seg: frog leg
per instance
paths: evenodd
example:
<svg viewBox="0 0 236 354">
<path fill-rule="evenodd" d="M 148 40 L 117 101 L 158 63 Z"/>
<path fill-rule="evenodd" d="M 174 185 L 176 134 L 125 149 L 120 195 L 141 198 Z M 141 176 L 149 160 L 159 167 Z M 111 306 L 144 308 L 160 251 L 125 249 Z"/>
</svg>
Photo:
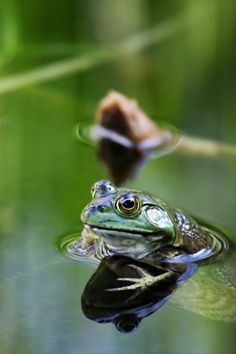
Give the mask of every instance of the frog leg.
<svg viewBox="0 0 236 354">
<path fill-rule="evenodd" d="M 123 281 L 133 283 L 133 284 L 126 286 L 114 288 L 106 289 L 108 291 L 120 291 L 133 290 L 137 289 L 144 290 L 149 287 L 153 285 L 155 283 L 163 280 L 167 278 L 173 274 L 173 272 L 171 271 L 167 271 L 166 273 L 155 276 L 152 275 L 140 267 L 131 264 L 129 266 L 135 269 L 140 276 L 140 278 L 128 278 L 130 277 L 124 278 L 120 278 L 116 279 L 119 281 Z"/>
</svg>

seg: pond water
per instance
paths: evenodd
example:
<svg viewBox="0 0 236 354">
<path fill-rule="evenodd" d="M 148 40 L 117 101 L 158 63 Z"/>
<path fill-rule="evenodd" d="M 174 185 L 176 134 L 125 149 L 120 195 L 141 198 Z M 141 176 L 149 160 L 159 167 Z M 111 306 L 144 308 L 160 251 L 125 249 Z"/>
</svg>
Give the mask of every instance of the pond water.
<svg viewBox="0 0 236 354">
<path fill-rule="evenodd" d="M 195 283 L 188 282 L 189 290 L 178 289 L 171 301 L 165 304 L 159 311 L 144 319 L 136 332 L 126 335 L 118 332 L 113 324 L 98 324 L 87 319 L 81 311 L 81 294 L 97 266 L 67 258 L 58 249 L 58 243 L 64 236 L 82 230 L 81 211 L 90 200 L 90 188 L 94 182 L 109 177 L 97 159 L 95 149 L 79 142 L 75 135 L 77 123 L 92 124 L 98 101 L 111 89 L 117 89 L 131 97 L 135 97 L 147 113 L 190 134 L 236 144 L 235 103 L 235 81 L 232 74 L 235 62 L 233 52 L 233 23 L 230 8 L 234 3 L 228 0 L 228 6 L 222 6 L 225 12 L 213 18 L 224 22 L 210 21 L 175 36 L 159 47 L 105 64 L 74 76 L 8 93 L 0 97 L 0 302 L 0 347 L 3 354 L 65 354 L 121 353 L 180 354 L 234 354 L 236 325 L 230 316 L 224 321 L 205 317 L 197 312 L 202 305 L 201 313 L 209 311 L 214 318 L 214 307 L 205 310 L 203 298 L 197 304 Z M 233 245 L 236 241 L 236 158 L 226 156 L 213 159 L 173 153 L 160 159 L 149 160 L 136 179 L 125 184 L 130 187 L 151 192 L 198 217 L 220 225 L 225 229 Z M 47 62 L 48 57 L 41 54 L 25 59 L 23 51 L 1 65 L 2 75 Z M 83 37 L 84 42 L 94 40 L 96 45 L 118 38 L 118 27 L 108 35 L 109 29 L 98 30 L 104 21 L 100 11 L 96 22 L 94 12 L 89 8 L 94 33 L 101 33 L 96 37 Z M 235 311 L 236 303 L 236 262 L 233 253 L 226 270 L 231 280 L 222 301 L 228 299 L 224 306 Z M 21 35 L 32 44 L 37 39 L 45 44 L 47 35 L 42 29 L 38 38 L 33 23 L 24 22 Z M 123 34 L 124 38 L 134 31 L 157 22 L 151 6 L 146 12 L 146 20 L 137 26 L 125 27 Z M 194 275 L 201 285 L 208 276 L 204 272 L 213 274 L 216 266 L 212 265 Z M 79 28 L 92 29 L 83 21 L 83 12 L 77 15 L 81 21 Z M 172 11 L 160 7 L 160 19 L 165 18 Z M 68 33 L 63 31 L 65 40 L 71 39 L 72 28 L 68 27 Z M 49 13 L 50 20 L 55 18 L 55 4 Z M 51 23 L 60 28 L 58 19 Z M 142 5 L 137 11 L 142 19 Z M 50 38 L 57 38 L 52 30 Z M 37 8 L 32 18 L 37 19 Z M 54 52 L 51 59 L 58 59 Z M 212 296 L 212 303 L 219 300 Z M 105 25 L 113 27 L 109 20 Z M 183 0 L 180 7 L 187 6 Z M 63 9 L 59 18 L 63 19 Z M 32 34 L 27 26 L 32 26 Z"/>
<path fill-rule="evenodd" d="M 2 352 L 7 353 L 122 353 L 129 348 L 128 352 L 165 353 L 235 353 L 235 323 L 211 320 L 183 309 L 174 303 L 168 303 L 159 311 L 143 321 L 136 333 L 128 335 L 118 333 L 113 325 L 92 322 L 85 318 L 81 310 L 81 295 L 86 284 L 95 269 L 89 264 L 68 259 L 58 252 L 57 245 L 58 239 L 67 234 L 81 229 L 80 213 L 90 199 L 90 188 L 93 182 L 105 177 L 105 172 L 96 159 L 94 150 L 78 142 L 73 135 L 73 129 L 78 119 L 78 104 L 53 91 L 46 91 L 38 89 L 15 95 L 4 97 L 2 108 L 2 116 L 5 120 L 1 127 L 1 249 L 1 304 L 0 337 Z M 227 159 L 207 160 L 173 154 L 162 159 L 150 161 L 135 182 L 129 183 L 130 186 L 152 192 L 199 216 L 222 225 L 231 231 L 232 241 L 234 240 L 236 201 L 234 196 L 235 184 L 235 161 Z M 236 264 L 231 264 L 231 268 L 235 270 Z M 228 306 L 235 306 L 229 300 Z M 182 302 L 178 296 L 177 302 Z"/>
</svg>

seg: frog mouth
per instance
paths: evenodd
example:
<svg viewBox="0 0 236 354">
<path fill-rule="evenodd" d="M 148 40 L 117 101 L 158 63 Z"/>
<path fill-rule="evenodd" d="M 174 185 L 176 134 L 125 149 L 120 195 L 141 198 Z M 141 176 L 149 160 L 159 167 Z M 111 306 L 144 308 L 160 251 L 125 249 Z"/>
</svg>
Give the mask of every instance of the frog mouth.
<svg viewBox="0 0 236 354">
<path fill-rule="evenodd" d="M 154 249 L 159 248 L 163 235 L 149 232 L 143 233 L 139 233 L 135 231 L 131 230 L 122 230 L 113 228 L 99 227 L 86 224 L 88 228 L 89 227 L 93 233 L 100 237 L 104 244 L 107 250 L 113 254 L 125 255 L 132 258 L 133 257 L 140 259 L 153 252 Z"/>
<path fill-rule="evenodd" d="M 100 236 L 107 237 L 111 236 L 115 237 L 120 236 L 120 237 L 144 240 L 147 238 L 149 242 L 153 239 L 153 240 L 157 241 L 162 240 L 164 236 L 162 232 L 157 233 L 149 232 L 138 232 L 135 230 L 123 230 L 116 228 L 101 227 L 88 224 L 86 224 L 94 233 Z"/>
</svg>

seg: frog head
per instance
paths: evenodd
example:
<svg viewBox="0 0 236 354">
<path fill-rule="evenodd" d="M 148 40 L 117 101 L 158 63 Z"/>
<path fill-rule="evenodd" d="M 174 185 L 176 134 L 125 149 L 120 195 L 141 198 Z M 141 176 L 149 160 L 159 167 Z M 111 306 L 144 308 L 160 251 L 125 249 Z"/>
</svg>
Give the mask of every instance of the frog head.
<svg viewBox="0 0 236 354">
<path fill-rule="evenodd" d="M 162 200 L 148 193 L 145 193 L 130 189 L 116 188 L 110 181 L 99 181 L 93 185 L 91 191 L 92 197 L 92 201 L 83 211 L 81 217 L 82 222 L 94 233 L 100 237 L 110 251 L 115 254 L 120 254 L 133 257 L 140 259 L 159 248 L 174 242 L 175 236 L 175 226 L 168 204 Z"/>
</svg>

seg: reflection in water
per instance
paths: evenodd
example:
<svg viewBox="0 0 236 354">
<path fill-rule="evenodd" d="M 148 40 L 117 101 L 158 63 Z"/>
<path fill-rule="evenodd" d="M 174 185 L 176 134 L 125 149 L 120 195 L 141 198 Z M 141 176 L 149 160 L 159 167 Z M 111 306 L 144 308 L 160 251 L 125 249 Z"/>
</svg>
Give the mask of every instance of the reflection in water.
<svg viewBox="0 0 236 354">
<path fill-rule="evenodd" d="M 189 155 L 216 158 L 222 155 L 231 156 L 236 156 L 236 150 L 235 146 L 200 138 L 181 135 L 173 126 L 161 127 L 149 118 L 139 107 L 136 101 L 128 98 L 118 92 L 112 91 L 99 104 L 96 116 L 96 125 L 89 128 L 78 125 L 76 129 L 76 135 L 81 142 L 85 142 L 90 145 L 97 146 L 97 150 L 99 158 L 109 173 L 111 179 L 116 185 L 120 185 L 127 180 L 132 179 L 138 174 L 141 168 L 146 162 L 148 158 L 153 157 L 157 158 L 175 151 Z"/>
<path fill-rule="evenodd" d="M 124 332 L 130 332 L 136 329 L 141 320 L 156 311 L 168 300 L 170 296 L 178 286 L 186 281 L 197 269 L 197 265 L 191 264 L 159 264 L 154 267 L 147 264 L 132 260 L 129 258 L 120 256 L 104 257 L 96 271 L 89 281 L 82 295 L 82 307 L 84 314 L 90 319 L 102 323 L 113 322 L 119 331 Z"/>
<path fill-rule="evenodd" d="M 85 316 L 94 321 L 101 323 L 113 322 L 119 331 L 127 333 L 135 330 L 143 318 L 148 316 L 159 309 L 171 297 L 171 301 L 186 309 L 209 318 L 226 321 L 236 321 L 236 275 L 235 260 L 236 256 L 232 251 L 227 253 L 227 257 L 218 258 L 214 255 L 203 262 L 200 260 L 192 262 L 184 262 L 174 263 L 167 261 L 163 262 L 149 257 L 139 260 L 120 255 L 101 254 L 101 240 L 95 235 L 89 235 L 86 228 L 82 237 L 77 234 L 70 235 L 63 240 L 60 246 L 61 250 L 68 256 L 78 260 L 86 260 L 97 262 L 99 266 L 89 281 L 82 295 L 82 308 Z"/>
<path fill-rule="evenodd" d="M 128 179 L 133 179 L 139 172 L 142 167 L 146 162 L 150 155 L 151 150 L 147 150 L 141 149 L 134 147 L 129 148 L 112 140 L 109 138 L 101 138 L 98 144 L 98 153 L 99 157 L 108 170 L 111 177 L 115 184 L 119 185 Z"/>
<path fill-rule="evenodd" d="M 180 288 L 173 298 L 173 302 L 188 310 L 214 320 L 217 320 L 229 322 L 236 322 L 236 254 L 232 249 L 224 260 L 219 261 L 214 264 L 200 267 L 198 273 L 185 284 L 183 288 Z"/>
<path fill-rule="evenodd" d="M 180 140 L 180 135 L 176 133 L 173 128 L 163 129 L 158 126 L 139 108 L 135 100 L 129 99 L 117 92 L 112 91 L 101 102 L 98 108 L 96 119 L 96 125 L 89 130 L 85 131 L 81 125 L 77 126 L 76 134 L 80 141 L 88 143 L 93 146 L 96 141 L 97 145 L 98 156 L 108 171 L 114 183 L 118 186 L 128 179 L 134 178 L 138 173 L 140 169 L 155 150 L 155 157 L 159 157 L 173 151 L 177 146 Z"/>
</svg>

